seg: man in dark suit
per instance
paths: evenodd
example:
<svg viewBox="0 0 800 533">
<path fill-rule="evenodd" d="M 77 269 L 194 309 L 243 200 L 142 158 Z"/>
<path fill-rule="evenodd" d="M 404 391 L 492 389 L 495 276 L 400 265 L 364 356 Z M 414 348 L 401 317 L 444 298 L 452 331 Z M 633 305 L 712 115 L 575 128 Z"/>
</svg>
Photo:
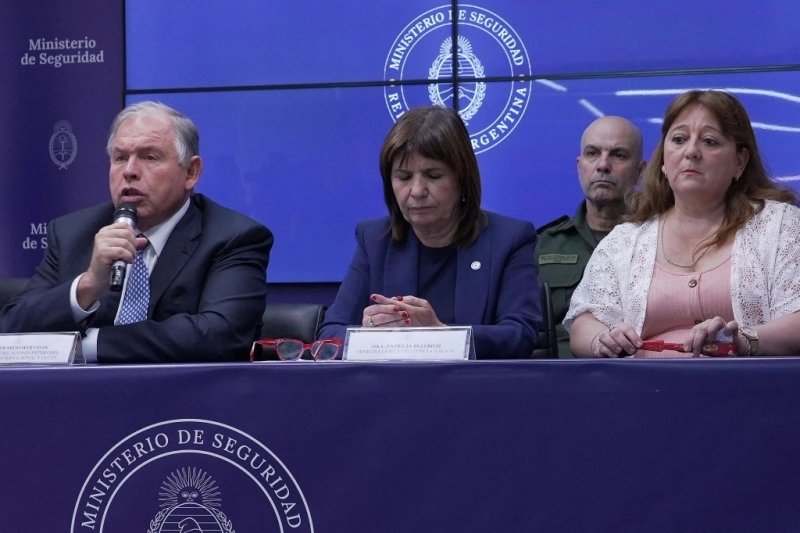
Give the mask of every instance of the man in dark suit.
<svg viewBox="0 0 800 533">
<path fill-rule="evenodd" d="M 202 170 L 197 129 L 190 119 L 166 105 L 145 101 L 125 108 L 113 122 L 107 148 L 111 160 L 109 178 L 112 202 L 80 210 L 52 221 L 48 227 L 48 249 L 22 295 L 3 310 L 2 329 L 8 332 L 81 330 L 84 334 L 83 349 L 88 361 L 109 362 L 157 362 L 224 361 L 245 359 L 252 341 L 258 336 L 265 304 L 267 263 L 274 237 L 265 226 L 193 192 Z M 115 292 L 109 288 L 112 265 L 117 261 L 142 264 L 141 275 L 133 275 L 136 266 L 129 266 L 124 289 Z M 135 229 L 123 222 L 113 222 L 115 209 L 125 202 L 135 205 L 139 221 Z M 142 316 L 130 319 L 126 309 L 143 297 Z"/>
</svg>

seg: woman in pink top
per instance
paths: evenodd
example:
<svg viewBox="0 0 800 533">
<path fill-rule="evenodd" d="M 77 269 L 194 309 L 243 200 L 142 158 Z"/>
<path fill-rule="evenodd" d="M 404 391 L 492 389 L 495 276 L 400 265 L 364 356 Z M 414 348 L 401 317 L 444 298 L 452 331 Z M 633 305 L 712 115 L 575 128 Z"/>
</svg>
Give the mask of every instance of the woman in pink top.
<svg viewBox="0 0 800 533">
<path fill-rule="evenodd" d="M 795 194 L 776 185 L 767 175 L 760 158 L 749 117 L 740 102 L 728 92 L 696 90 L 679 95 L 667 109 L 662 128 L 662 137 L 645 171 L 643 190 L 632 197 L 630 221 L 617 227 L 598 245 L 574 294 L 564 324 L 570 332 L 571 349 L 577 357 L 613 357 L 629 355 L 698 356 L 719 341 L 732 343 L 731 349 L 740 355 L 800 355 L 800 215 Z M 678 351 L 647 352 L 646 348 L 659 345 L 655 341 L 665 341 Z"/>
</svg>

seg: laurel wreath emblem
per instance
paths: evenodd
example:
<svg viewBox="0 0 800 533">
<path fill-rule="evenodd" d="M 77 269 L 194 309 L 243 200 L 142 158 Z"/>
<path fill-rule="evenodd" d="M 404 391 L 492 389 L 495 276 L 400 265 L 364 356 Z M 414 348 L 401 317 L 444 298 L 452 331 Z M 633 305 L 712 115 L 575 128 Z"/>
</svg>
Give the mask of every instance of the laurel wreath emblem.
<svg viewBox="0 0 800 533">
<path fill-rule="evenodd" d="M 459 36 L 457 42 L 458 44 L 456 58 L 462 58 L 470 64 L 474 73 L 474 78 L 479 79 L 485 77 L 485 70 L 478 57 L 474 54 L 471 42 L 464 36 Z M 486 82 L 475 81 L 475 93 L 470 100 L 469 105 L 459 111 L 461 117 L 466 123 L 475 116 L 482 105 L 486 95 Z M 452 56 L 452 37 L 447 37 L 442 43 L 439 54 L 434 61 L 429 69 L 428 75 L 429 79 L 438 81 L 442 66 Z M 428 87 L 428 95 L 432 104 L 441 106 L 445 105 L 438 88 L 439 83 L 430 83 Z M 463 87 L 459 87 L 458 97 L 465 96 Z"/>
</svg>

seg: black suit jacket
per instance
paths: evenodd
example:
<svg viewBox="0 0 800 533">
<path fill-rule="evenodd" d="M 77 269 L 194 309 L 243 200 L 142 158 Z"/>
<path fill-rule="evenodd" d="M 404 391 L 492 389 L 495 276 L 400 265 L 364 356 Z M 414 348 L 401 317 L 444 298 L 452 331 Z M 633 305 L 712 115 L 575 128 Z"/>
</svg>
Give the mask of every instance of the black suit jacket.
<svg viewBox="0 0 800 533">
<path fill-rule="evenodd" d="M 121 294 L 106 290 L 101 297 L 99 309 L 85 321 L 76 324 L 70 309 L 69 292 L 72 281 L 89 267 L 96 231 L 112 222 L 114 206 L 110 203 L 90 207 L 56 219 L 48 225 L 48 246 L 43 259 L 23 294 L 3 310 L 1 328 L 8 332 L 59 331 L 85 330 L 90 327 L 100 328 L 98 336 L 98 362 L 165 362 L 245 360 L 252 342 L 259 335 L 266 299 L 266 268 L 274 237 L 266 227 L 199 194 L 194 194 L 186 213 L 174 228 L 151 274 L 151 290 L 148 320 L 130 325 L 113 325 Z"/>
</svg>

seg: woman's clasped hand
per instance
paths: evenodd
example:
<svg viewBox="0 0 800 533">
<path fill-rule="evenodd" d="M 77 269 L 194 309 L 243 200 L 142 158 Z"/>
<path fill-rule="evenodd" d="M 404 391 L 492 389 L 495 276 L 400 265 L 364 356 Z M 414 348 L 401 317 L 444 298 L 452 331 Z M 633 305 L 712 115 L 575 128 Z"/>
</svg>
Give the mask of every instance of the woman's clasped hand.
<svg viewBox="0 0 800 533">
<path fill-rule="evenodd" d="M 368 327 L 402 327 L 406 326 L 421 327 L 437 327 L 446 326 L 437 317 L 435 311 L 427 300 L 413 296 L 401 296 L 389 297 L 378 294 L 371 294 L 370 299 L 374 304 L 370 305 L 364 309 L 364 318 L 362 325 Z"/>
</svg>

